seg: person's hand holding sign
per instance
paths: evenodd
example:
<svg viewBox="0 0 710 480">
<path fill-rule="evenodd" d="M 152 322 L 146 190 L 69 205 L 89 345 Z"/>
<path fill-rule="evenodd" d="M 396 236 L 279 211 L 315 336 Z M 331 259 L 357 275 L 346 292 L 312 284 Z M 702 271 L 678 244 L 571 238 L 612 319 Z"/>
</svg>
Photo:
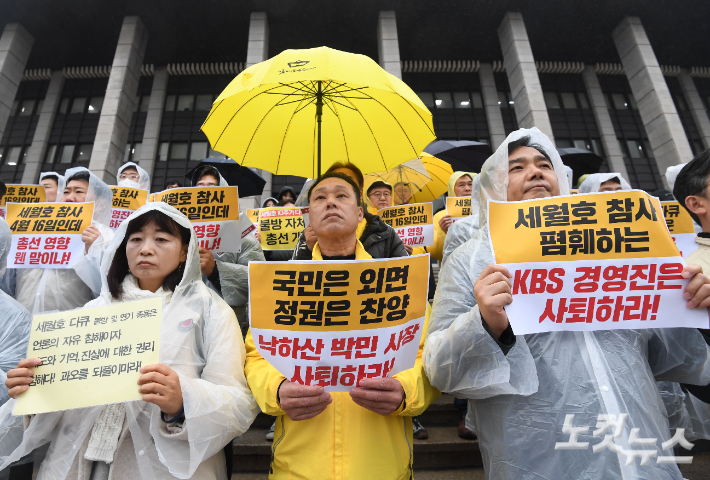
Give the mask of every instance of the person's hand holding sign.
<svg viewBox="0 0 710 480">
<path fill-rule="evenodd" d="M 202 273 L 208 276 L 212 274 L 216 265 L 213 255 L 211 251 L 200 247 L 199 252 L 201 269 Z"/>
<path fill-rule="evenodd" d="M 85 248 L 86 254 L 94 242 L 101 236 L 101 233 L 96 226 L 91 225 L 85 228 L 82 234 L 82 240 L 85 244 Z"/>
<path fill-rule="evenodd" d="M 402 386 L 400 382 L 393 378 L 366 378 L 359 381 L 359 386 L 355 387 L 350 390 L 350 395 L 354 402 L 358 405 L 383 416 L 387 416 L 391 414 L 399 408 L 405 398 L 405 394 Z"/>
<path fill-rule="evenodd" d="M 452 224 L 452 217 L 449 215 L 444 215 L 439 221 L 439 226 L 442 230 L 444 233 L 448 233 L 448 230 Z"/>
<path fill-rule="evenodd" d="M 481 315 L 488 327 L 492 335 L 498 340 L 501 334 L 507 329 L 509 322 L 505 307 L 513 302 L 512 292 L 511 275 L 505 267 L 498 265 L 488 265 L 483 271 L 474 285 L 474 295 L 477 300 Z"/>
<path fill-rule="evenodd" d="M 167 415 L 172 417 L 178 414 L 183 407 L 183 398 L 179 378 L 176 372 L 167 366 L 159 363 L 145 366 L 140 369 L 142 374 L 138 381 L 139 389 L 139 393 L 143 394 L 143 401 L 155 404 Z"/>
<path fill-rule="evenodd" d="M 285 380 L 280 386 L 278 392 L 278 397 L 282 408 L 290 419 L 294 421 L 306 420 L 314 417 L 322 413 L 333 400 L 331 395 L 325 392 L 323 387 L 299 385 Z"/>
<path fill-rule="evenodd" d="M 691 308 L 702 309 L 710 307 L 710 279 L 707 275 L 703 274 L 702 266 L 692 264 L 685 267 L 682 274 L 683 278 L 690 279 L 690 280 L 684 291 L 683 296 L 687 301 L 686 307 Z"/>
<path fill-rule="evenodd" d="M 16 399 L 20 393 L 24 392 L 29 389 L 29 384 L 32 383 L 34 373 L 33 368 L 41 364 L 41 359 L 37 358 L 28 358 L 20 361 L 16 368 L 8 371 L 5 385 L 8 389 L 8 394 L 11 398 Z"/>
</svg>

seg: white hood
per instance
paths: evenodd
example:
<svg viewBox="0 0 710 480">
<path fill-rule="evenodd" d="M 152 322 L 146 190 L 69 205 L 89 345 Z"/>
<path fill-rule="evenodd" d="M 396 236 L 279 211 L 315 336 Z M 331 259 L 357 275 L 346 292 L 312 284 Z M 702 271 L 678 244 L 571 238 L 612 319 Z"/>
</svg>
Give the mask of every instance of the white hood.
<svg viewBox="0 0 710 480">
<path fill-rule="evenodd" d="M 139 174 L 139 178 L 138 182 L 131 180 L 118 180 L 117 185 L 121 187 L 136 188 L 145 190 L 150 191 L 150 177 L 147 171 L 142 168 L 133 162 L 127 162 L 118 169 L 117 177 L 115 178 L 119 179 L 121 174 L 126 168 L 131 167 L 135 168 Z"/>
</svg>

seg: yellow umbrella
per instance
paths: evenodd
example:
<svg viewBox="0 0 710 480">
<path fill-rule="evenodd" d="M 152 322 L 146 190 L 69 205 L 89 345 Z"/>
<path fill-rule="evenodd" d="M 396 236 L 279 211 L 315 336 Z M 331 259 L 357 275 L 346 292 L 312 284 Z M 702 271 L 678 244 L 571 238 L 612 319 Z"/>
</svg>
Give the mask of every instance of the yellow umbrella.
<svg viewBox="0 0 710 480">
<path fill-rule="evenodd" d="M 386 172 L 378 172 L 365 175 L 365 191 L 374 181 L 381 180 L 393 185 L 400 182 L 408 184 L 413 195 L 411 203 L 431 202 L 448 191 L 448 181 L 453 172 L 452 167 L 447 163 L 423 151 L 418 158 L 406 162 Z"/>
<path fill-rule="evenodd" d="M 213 149 L 227 155 L 243 166 L 259 168 L 277 174 L 314 178 L 335 162 L 350 161 L 365 173 L 388 170 L 418 154 L 434 137 L 431 113 L 409 87 L 366 56 L 343 52 L 325 47 L 304 50 L 287 50 L 268 60 L 250 67 L 238 75 L 218 97 L 202 127 Z"/>
</svg>

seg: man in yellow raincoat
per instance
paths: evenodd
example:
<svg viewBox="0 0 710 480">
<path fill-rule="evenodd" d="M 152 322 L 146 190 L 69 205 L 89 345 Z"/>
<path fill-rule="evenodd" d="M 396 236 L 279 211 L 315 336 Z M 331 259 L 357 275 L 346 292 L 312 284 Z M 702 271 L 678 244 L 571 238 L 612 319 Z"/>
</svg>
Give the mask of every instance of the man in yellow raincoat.
<svg viewBox="0 0 710 480">
<path fill-rule="evenodd" d="M 446 235 L 450 226 L 452 225 L 452 218 L 445 209 L 434 214 L 434 245 L 427 249 L 433 258 L 441 262 Z M 472 191 L 473 179 L 476 175 L 475 173 L 456 171 L 450 176 L 448 184 L 448 196 L 455 197 L 469 197 Z"/>
</svg>

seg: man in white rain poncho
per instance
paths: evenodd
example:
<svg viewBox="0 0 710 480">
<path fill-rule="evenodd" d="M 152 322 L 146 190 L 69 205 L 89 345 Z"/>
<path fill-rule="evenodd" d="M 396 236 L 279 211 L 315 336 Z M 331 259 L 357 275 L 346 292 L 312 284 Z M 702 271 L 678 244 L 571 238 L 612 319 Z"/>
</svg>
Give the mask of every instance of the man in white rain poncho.
<svg viewBox="0 0 710 480">
<path fill-rule="evenodd" d="M 588 175 L 579 187 L 578 194 L 583 194 L 597 192 L 608 192 L 626 190 L 630 190 L 631 188 L 630 184 L 625 180 L 621 174 L 614 172 L 610 173 L 597 173 Z"/>
<path fill-rule="evenodd" d="M 141 189 L 150 191 L 150 178 L 148 172 L 133 162 L 127 162 L 118 169 L 117 180 L 117 186 L 124 187 Z"/>
<path fill-rule="evenodd" d="M 584 478 L 624 479 L 683 479 L 676 464 L 626 465 L 626 456 L 607 449 L 594 454 L 591 447 L 601 439 L 592 436 L 600 414 L 628 414 L 623 435 L 613 440 L 620 447 L 630 451 L 629 431 L 638 427 L 638 438 L 658 438 L 658 444 L 669 439 L 669 427 L 654 378 L 706 385 L 710 379 L 709 349 L 696 329 L 637 330 L 616 330 L 589 332 L 561 332 L 514 336 L 504 309 L 512 300 L 508 271 L 495 263 L 489 244 L 486 209 L 487 200 L 518 200 L 570 194 L 562 161 L 548 138 L 537 129 L 514 131 L 483 166 L 480 183 L 480 233 L 451 254 L 441 272 L 424 351 L 424 366 L 431 383 L 440 390 L 470 399 L 469 412 L 478 436 L 487 478 L 579 479 Z M 555 450 L 556 442 L 570 442 L 570 435 L 562 432 L 566 414 L 574 414 L 574 426 L 591 427 L 588 433 L 579 434 L 578 442 L 590 442 L 589 448 L 582 450 Z M 697 273 L 687 288 L 698 289 L 689 305 L 707 308 L 710 279 L 699 273 L 700 267 L 688 266 L 684 275 Z M 661 455 L 674 455 L 666 450 Z"/>
<path fill-rule="evenodd" d="M 0 469 L 49 441 L 50 448 L 40 468 L 38 480 L 110 478 L 116 480 L 191 478 L 202 480 L 224 480 L 228 478 L 222 449 L 232 439 L 248 429 L 258 411 L 244 374 L 245 349 L 233 312 L 221 298 L 201 282 L 197 239 L 187 217 L 161 201 L 143 206 L 122 223 L 107 250 L 101 269 L 103 281 L 100 296 L 86 306 L 92 307 L 156 297 L 163 298 L 160 344 L 160 364 L 144 365 L 136 388 L 143 394 L 143 400 L 41 414 L 32 417 L 26 430 L 14 424 L 11 413 L 15 399 L 0 408 Z M 31 379 L 29 371 L 39 360 L 27 359 L 8 374 L 9 393 L 13 398 L 25 391 Z"/>
<path fill-rule="evenodd" d="M 100 264 L 105 248 L 115 235 L 109 226 L 110 222 L 112 201 L 112 192 L 106 184 L 84 167 L 69 168 L 65 173 L 66 185 L 62 193 L 56 197 L 58 202 L 94 202 L 94 211 L 92 225 L 86 228 L 82 236 L 87 248 L 81 258 L 68 269 L 17 269 L 16 299 L 33 314 L 52 311 L 64 311 L 80 307 L 97 296 L 101 287 Z"/>
<path fill-rule="evenodd" d="M 477 235 L 479 227 L 478 221 L 479 217 L 479 207 L 478 200 L 480 185 L 480 179 L 478 174 L 473 178 L 471 197 L 471 216 L 458 220 L 451 225 L 445 239 L 442 257 L 442 266 L 451 253 L 458 247 Z"/>
</svg>

